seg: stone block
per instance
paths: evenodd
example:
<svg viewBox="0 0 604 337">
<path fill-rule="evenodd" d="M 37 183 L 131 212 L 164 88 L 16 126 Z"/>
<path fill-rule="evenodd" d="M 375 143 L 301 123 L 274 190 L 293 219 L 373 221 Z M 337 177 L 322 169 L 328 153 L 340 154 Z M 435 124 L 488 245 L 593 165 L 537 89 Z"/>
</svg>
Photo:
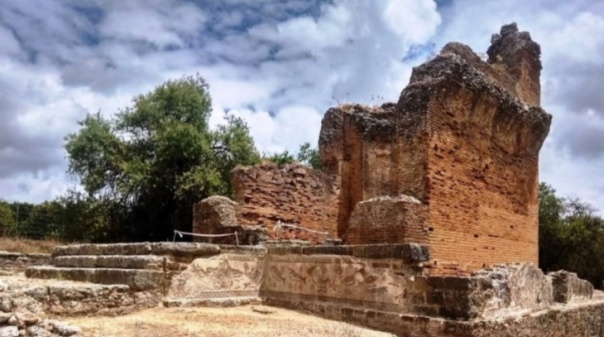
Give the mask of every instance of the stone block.
<svg viewBox="0 0 604 337">
<path fill-rule="evenodd" d="M 588 299 L 593 296 L 594 288 L 592 284 L 585 280 L 582 280 L 578 278 L 577 274 L 565 271 L 558 271 L 547 274 L 547 278 L 551 279 L 553 290 L 553 298 L 555 302 L 564 303 L 568 303 L 575 299 Z"/>
</svg>

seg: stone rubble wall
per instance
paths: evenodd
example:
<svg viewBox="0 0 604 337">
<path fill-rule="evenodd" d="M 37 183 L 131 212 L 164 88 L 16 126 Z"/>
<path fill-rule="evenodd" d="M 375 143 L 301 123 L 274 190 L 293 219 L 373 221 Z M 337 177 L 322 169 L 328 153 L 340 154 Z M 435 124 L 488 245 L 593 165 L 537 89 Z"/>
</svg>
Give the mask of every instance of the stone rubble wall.
<svg viewBox="0 0 604 337">
<path fill-rule="evenodd" d="M 45 265 L 49 264 L 51 258 L 50 254 L 26 254 L 0 251 L 0 271 L 23 271 L 31 266 Z"/>
<path fill-rule="evenodd" d="M 231 172 L 232 182 L 235 195 L 235 201 L 219 196 L 212 196 L 201 201 L 193 206 L 193 232 L 203 234 L 221 234 L 238 232 L 241 244 L 253 244 L 276 239 L 303 240 L 315 243 L 323 243 L 326 238 L 335 238 L 338 200 L 338 191 L 327 175 L 303 165 L 295 163 L 280 167 L 273 164 L 264 164 L 251 167 L 238 167 Z M 224 238 L 215 238 L 211 239 L 196 237 L 196 241 L 223 244 L 235 244 L 235 238 L 232 236 Z M 277 231 L 273 231 L 278 222 L 292 224 L 312 230 L 327 233 L 326 235 L 285 227 Z"/>
<path fill-rule="evenodd" d="M 46 281 L 25 282 L 21 277 L 1 277 L 0 282 L 0 313 L 23 313 L 46 314 L 60 316 L 103 315 L 112 316 L 126 314 L 134 311 L 156 306 L 160 302 L 161 295 L 153 292 L 135 292 L 125 285 L 108 285 L 77 283 L 56 280 Z"/>
<path fill-rule="evenodd" d="M 469 47 L 459 43 L 448 43 L 436 57 L 414 69 L 408 86 L 403 90 L 397 103 L 387 103 L 377 107 L 345 105 L 329 109 L 324 116 L 319 141 L 319 151 L 326 174 L 339 186 L 338 233 L 346 243 L 405 242 L 419 242 L 429 244 L 434 261 L 471 266 L 475 269 L 499 263 L 522 262 L 538 263 L 537 235 L 538 154 L 551 125 L 551 116 L 540 108 L 540 48 L 526 32 L 519 32 L 515 24 L 503 26 L 500 33 L 493 37 L 487 62 L 483 61 Z M 384 204 L 369 201 L 387 197 L 395 199 L 405 195 L 418 200 L 424 207 L 411 207 L 394 202 L 389 211 Z M 380 214 L 389 214 L 394 220 L 390 223 L 381 220 Z M 374 221 L 368 214 L 377 213 Z"/>
<path fill-rule="evenodd" d="M 435 276 L 425 273 L 424 265 L 429 259 L 426 246 L 415 244 L 386 244 L 382 245 L 302 246 L 275 246 L 247 251 L 240 249 L 207 259 L 198 259 L 175 280 L 170 291 L 171 297 L 164 301 L 165 306 L 227 306 L 261 302 L 271 305 L 305 311 L 331 319 L 347 321 L 403 336 L 440 337 L 567 336 L 599 336 L 598 331 L 603 328 L 604 294 L 596 291 L 571 273 L 557 272 L 546 275 L 531 264 L 501 264 L 464 276 Z"/>
<path fill-rule="evenodd" d="M 370 199 L 357 203 L 351 216 L 347 230 L 343 235 L 347 244 L 367 244 L 390 243 L 427 243 L 428 233 L 425 229 L 424 225 L 427 214 L 427 207 L 418 200 L 412 197 L 406 196 L 400 196 L 398 197 L 378 197 Z"/>
<path fill-rule="evenodd" d="M 20 337 L 24 336 L 37 337 L 81 337 L 81 329 L 58 320 L 43 319 L 32 314 L 28 313 L 18 313 L 10 314 L 0 313 L 0 337 Z"/>
</svg>

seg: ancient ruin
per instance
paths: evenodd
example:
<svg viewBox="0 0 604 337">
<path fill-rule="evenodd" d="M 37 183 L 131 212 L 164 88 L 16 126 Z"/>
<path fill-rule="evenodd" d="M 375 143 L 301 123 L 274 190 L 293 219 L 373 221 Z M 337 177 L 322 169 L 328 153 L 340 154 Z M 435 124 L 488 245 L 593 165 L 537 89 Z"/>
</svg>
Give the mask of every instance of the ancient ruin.
<svg viewBox="0 0 604 337">
<path fill-rule="evenodd" d="M 550 128 L 551 118 L 540 106 L 540 48 L 527 33 L 519 32 L 515 25 L 509 25 L 493 36 L 486 63 L 464 44 L 448 43 L 434 59 L 414 69 L 409 84 L 401 93 L 398 103 L 388 103 L 378 107 L 343 105 L 328 110 L 323 119 L 319 142 L 323 173 L 298 165 L 282 167 L 266 165 L 236 169 L 233 173 L 233 183 L 236 193 L 235 202 L 224 200 L 233 216 L 220 220 L 206 215 L 225 208 L 206 199 L 196 206 L 195 232 L 212 233 L 235 224 L 261 226 L 272 237 L 272 226 L 278 221 L 297 224 L 306 228 L 324 230 L 348 244 L 403 243 L 427 243 L 434 261 L 445 261 L 477 267 L 506 262 L 538 262 L 538 153 Z M 295 232 L 296 238 L 307 239 L 307 231 Z"/>
<path fill-rule="evenodd" d="M 545 274 L 538 267 L 538 153 L 550 128 L 551 118 L 540 106 L 540 49 L 527 32 L 520 32 L 512 23 L 493 36 L 485 62 L 467 46 L 449 42 L 435 58 L 415 68 L 408 87 L 403 90 L 398 102 L 372 107 L 345 104 L 328 110 L 323 119 L 319 142 L 322 171 L 316 171 L 297 163 L 281 167 L 271 164 L 237 168 L 232 172 L 235 200 L 215 195 L 194 205 L 194 233 L 219 235 L 237 232 L 237 236 L 200 238 L 214 243 L 195 242 L 77 245 L 58 247 L 46 265 L 39 265 L 44 258 L 12 257 L 6 268 L 23 267 L 27 276 L 51 282 L 37 290 L 15 288 L 8 292 L 0 286 L 0 312 L 0 325 L 25 307 L 43 308 L 47 312 L 63 315 L 94 314 L 117 314 L 152 306 L 228 306 L 257 303 L 286 307 L 405 336 L 424 337 L 469 337 L 602 336 L 604 332 L 604 294 L 572 273 L 561 271 Z M 99 283 L 94 285 L 61 285 L 52 283 L 56 279 Z M 296 225 L 281 232 L 276 230 L 281 222 Z"/>
</svg>

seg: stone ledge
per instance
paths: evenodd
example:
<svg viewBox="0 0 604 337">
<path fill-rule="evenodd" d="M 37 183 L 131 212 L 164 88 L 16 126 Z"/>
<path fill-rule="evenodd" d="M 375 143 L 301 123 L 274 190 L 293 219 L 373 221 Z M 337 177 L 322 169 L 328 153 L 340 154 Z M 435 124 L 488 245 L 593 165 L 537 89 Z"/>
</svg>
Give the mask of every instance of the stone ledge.
<svg viewBox="0 0 604 337">
<path fill-rule="evenodd" d="M 229 298 L 204 298 L 182 299 L 166 299 L 162 302 L 164 306 L 169 308 L 174 307 L 230 307 L 241 306 L 251 304 L 261 304 L 262 300 L 258 297 L 233 297 Z"/>
<path fill-rule="evenodd" d="M 149 255 L 128 255 L 124 256 L 116 255 L 74 255 L 72 256 L 57 256 L 52 259 L 52 264 L 56 267 L 91 268 L 106 268 L 129 269 L 165 270 L 179 270 L 180 264 L 175 262 L 172 258 L 163 256 Z"/>
<path fill-rule="evenodd" d="M 154 243 L 126 243 L 104 244 L 87 244 L 60 246 L 55 248 L 52 254 L 53 257 L 61 256 L 82 255 L 169 255 L 174 256 L 197 257 L 212 256 L 220 253 L 220 247 L 216 245 L 203 243 L 181 242 L 172 243 L 168 242 Z"/>
<path fill-rule="evenodd" d="M 311 255 L 347 255 L 360 258 L 378 259 L 389 258 L 400 258 L 408 263 L 423 262 L 429 260 L 428 246 L 411 243 L 409 244 L 381 244 L 359 245 L 346 245 L 334 246 L 330 245 L 312 246 L 271 246 L 267 247 L 268 255 L 288 255 L 292 254 Z"/>
<path fill-rule="evenodd" d="M 31 278 L 51 279 L 77 281 L 104 284 L 121 284 L 129 286 L 131 290 L 139 291 L 150 290 L 160 290 L 166 288 L 167 278 L 165 273 L 159 271 L 103 268 L 92 269 L 84 268 L 61 268 L 45 266 L 39 267 L 30 267 L 25 272 L 26 277 Z"/>
</svg>

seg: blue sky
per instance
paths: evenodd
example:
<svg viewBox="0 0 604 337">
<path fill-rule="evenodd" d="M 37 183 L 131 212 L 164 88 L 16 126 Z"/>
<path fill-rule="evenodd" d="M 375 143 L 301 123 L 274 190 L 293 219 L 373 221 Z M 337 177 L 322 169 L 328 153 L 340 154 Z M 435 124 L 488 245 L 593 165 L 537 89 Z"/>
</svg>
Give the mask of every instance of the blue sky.
<svg viewBox="0 0 604 337">
<path fill-rule="evenodd" d="M 130 105 L 132 96 L 148 91 L 165 80 L 198 73 L 207 78 L 214 101 L 211 125 L 221 124 L 224 112 L 229 111 L 246 119 L 260 151 L 294 150 L 306 140 L 316 145 L 322 115 L 329 107 L 342 102 L 373 104 L 396 100 L 407 83 L 413 66 L 420 64 L 450 40 L 467 44 L 478 52 L 485 52 L 491 37 L 503 24 L 515 21 L 521 30 L 527 30 L 542 47 L 544 69 L 542 75 L 542 106 L 554 116 L 552 131 L 541 152 L 541 180 L 551 183 L 561 194 L 579 197 L 599 208 L 604 208 L 604 136 L 604 97 L 601 93 L 604 60 L 604 5 L 597 1 L 518 0 L 496 1 L 452 0 L 355 0 L 312 1 L 306 0 L 205 0 L 191 1 L 169 0 L 20 0 L 5 0 L 0 6 L 0 180 L 0 199 L 36 202 L 52 199 L 78 183 L 65 174 L 67 164 L 63 136 L 78 129 L 77 121 L 89 113 L 98 111 L 109 116 Z"/>
</svg>

